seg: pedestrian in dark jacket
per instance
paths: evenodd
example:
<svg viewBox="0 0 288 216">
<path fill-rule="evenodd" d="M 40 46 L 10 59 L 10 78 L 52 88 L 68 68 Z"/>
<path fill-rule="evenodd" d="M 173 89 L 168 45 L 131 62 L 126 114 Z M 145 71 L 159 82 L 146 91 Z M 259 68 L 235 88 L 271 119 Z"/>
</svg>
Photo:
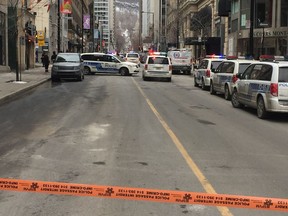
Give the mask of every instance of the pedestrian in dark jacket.
<svg viewBox="0 0 288 216">
<path fill-rule="evenodd" d="M 43 63 L 45 67 L 45 72 L 48 72 L 49 63 L 50 63 L 48 55 L 45 53 L 43 57 Z"/>
<path fill-rule="evenodd" d="M 57 56 L 56 52 L 54 50 L 53 53 L 51 57 L 52 64 L 54 62 Z"/>
<path fill-rule="evenodd" d="M 43 68 L 45 66 L 44 63 L 44 53 L 42 53 L 41 60 Z"/>
</svg>

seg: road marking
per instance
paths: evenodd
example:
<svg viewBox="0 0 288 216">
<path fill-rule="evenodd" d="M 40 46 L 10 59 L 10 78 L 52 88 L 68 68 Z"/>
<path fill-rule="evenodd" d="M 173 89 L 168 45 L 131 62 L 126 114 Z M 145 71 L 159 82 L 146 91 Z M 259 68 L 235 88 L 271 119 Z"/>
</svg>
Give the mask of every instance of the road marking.
<svg viewBox="0 0 288 216">
<path fill-rule="evenodd" d="M 176 135 L 162 117 L 156 109 L 152 103 L 132 76 L 132 79 L 134 83 L 142 95 L 145 99 L 150 108 L 156 116 L 159 121 L 162 125 L 174 143 L 184 158 L 188 165 L 192 171 L 196 176 L 203 187 L 207 193 L 213 194 L 217 194 L 216 190 L 213 187 L 209 182 L 208 180 L 201 171 L 200 169 L 193 160 L 188 153 Z M 227 207 L 217 207 L 220 212 L 223 216 L 231 216 L 233 215 L 229 210 Z"/>
</svg>

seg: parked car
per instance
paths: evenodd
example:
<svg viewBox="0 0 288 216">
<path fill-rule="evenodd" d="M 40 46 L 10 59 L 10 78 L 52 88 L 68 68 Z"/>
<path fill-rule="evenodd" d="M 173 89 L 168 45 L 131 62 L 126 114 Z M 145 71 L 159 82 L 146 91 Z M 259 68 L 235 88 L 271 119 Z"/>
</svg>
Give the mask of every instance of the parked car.
<svg viewBox="0 0 288 216">
<path fill-rule="evenodd" d="M 207 56 L 200 62 L 198 67 L 196 68 L 194 68 L 194 86 L 196 87 L 201 86 L 202 89 L 205 90 L 210 87 L 210 79 L 213 74 L 213 73 L 215 70 L 224 59 L 225 58 L 221 56 L 209 55 L 211 56 Z"/>
<path fill-rule="evenodd" d="M 130 62 L 127 62 L 120 57 L 116 56 L 116 55 L 100 53 L 85 53 L 81 54 L 81 56 L 84 61 L 84 72 L 85 74 L 106 73 L 112 73 L 121 74 L 122 76 L 126 76 L 139 73 L 140 68 L 138 64 Z"/>
<path fill-rule="evenodd" d="M 82 58 L 81 60 L 81 55 L 78 53 L 59 53 L 54 61 L 51 72 L 51 80 L 54 81 L 58 81 L 61 79 L 76 79 L 80 81 L 84 80 L 84 66 Z"/>
<path fill-rule="evenodd" d="M 238 59 L 234 57 L 227 57 L 225 58 L 229 60 L 225 60 L 222 62 L 220 64 L 214 72 L 212 77 L 210 79 L 210 94 L 215 94 L 216 92 L 224 94 L 224 96 L 226 100 L 230 100 L 231 98 L 232 89 L 233 83 L 235 83 L 237 79 L 235 74 L 239 73 L 242 74 L 247 67 L 252 63 L 256 61 L 251 60 L 239 59 Z"/>
<path fill-rule="evenodd" d="M 239 73 L 235 76 L 240 79 L 237 80 L 233 89 L 231 101 L 233 107 L 238 108 L 243 107 L 244 105 L 258 109 L 257 110 L 257 116 L 262 119 L 267 117 L 270 112 L 283 112 L 288 113 L 288 61 L 277 62 L 265 61 L 253 62 L 246 70 L 245 70 L 243 74 Z M 266 55 L 266 59 L 271 60 L 272 57 L 268 59 Z M 260 59 L 264 59 L 261 56 Z"/>
<path fill-rule="evenodd" d="M 149 57 L 148 55 L 144 63 L 145 64 L 140 65 L 142 66 L 142 76 L 143 80 L 147 80 L 149 78 L 162 78 L 167 80 L 167 81 L 171 82 L 172 76 L 172 65 L 169 57 L 164 56 L 160 56 L 156 55 L 157 56 L 150 55 Z"/>
</svg>

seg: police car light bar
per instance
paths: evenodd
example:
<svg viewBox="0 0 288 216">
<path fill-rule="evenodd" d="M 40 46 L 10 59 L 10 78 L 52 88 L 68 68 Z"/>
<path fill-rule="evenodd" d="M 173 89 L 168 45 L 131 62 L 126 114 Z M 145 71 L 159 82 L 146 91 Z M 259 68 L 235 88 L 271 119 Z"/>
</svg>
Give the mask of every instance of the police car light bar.
<svg viewBox="0 0 288 216">
<path fill-rule="evenodd" d="M 239 58 L 236 56 L 226 56 L 226 59 L 229 60 L 237 60 Z"/>
<path fill-rule="evenodd" d="M 226 57 L 222 56 L 213 54 L 211 55 L 206 55 L 206 58 L 217 58 L 222 59 Z"/>
<path fill-rule="evenodd" d="M 259 58 L 260 61 L 273 61 L 271 62 L 275 61 L 275 57 L 271 55 L 261 55 Z"/>
</svg>

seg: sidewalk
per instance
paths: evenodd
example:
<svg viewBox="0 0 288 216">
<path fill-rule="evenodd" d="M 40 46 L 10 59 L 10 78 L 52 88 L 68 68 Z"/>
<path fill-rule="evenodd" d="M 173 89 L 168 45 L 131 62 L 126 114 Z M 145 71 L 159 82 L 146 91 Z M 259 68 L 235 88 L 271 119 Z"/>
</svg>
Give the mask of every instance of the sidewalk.
<svg viewBox="0 0 288 216">
<path fill-rule="evenodd" d="M 49 80 L 50 80 L 51 75 L 50 74 L 51 70 L 51 66 L 50 65 L 49 72 L 45 72 L 44 68 L 41 64 L 37 64 L 34 68 L 28 70 L 22 71 L 21 72 L 21 77 L 19 74 L 19 77 L 20 81 L 16 82 L 16 72 L 12 72 L 8 71 L 6 72 L 1 71 L 0 74 L 0 104 L 10 100 L 11 99 L 16 96 L 45 82 Z"/>
</svg>

